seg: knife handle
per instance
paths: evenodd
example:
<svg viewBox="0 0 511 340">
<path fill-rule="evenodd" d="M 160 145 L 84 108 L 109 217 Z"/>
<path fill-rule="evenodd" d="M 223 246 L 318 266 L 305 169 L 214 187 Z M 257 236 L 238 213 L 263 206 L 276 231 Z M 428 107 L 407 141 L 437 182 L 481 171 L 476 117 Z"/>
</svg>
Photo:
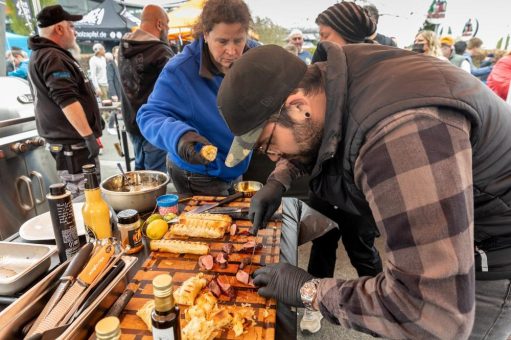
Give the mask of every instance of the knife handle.
<svg viewBox="0 0 511 340">
<path fill-rule="evenodd" d="M 89 261 L 86 266 L 79 275 L 78 278 L 80 281 L 88 286 L 92 283 L 99 274 L 102 273 L 108 264 L 110 259 L 115 253 L 115 249 L 113 245 L 109 244 L 102 246 L 93 256 Z"/>
<path fill-rule="evenodd" d="M 94 247 L 93 243 L 88 243 L 82 247 L 71 260 L 66 269 L 62 275 L 60 280 L 68 278 L 66 279 L 72 278 L 73 281 L 80 272 L 89 258 L 91 254 Z"/>
</svg>

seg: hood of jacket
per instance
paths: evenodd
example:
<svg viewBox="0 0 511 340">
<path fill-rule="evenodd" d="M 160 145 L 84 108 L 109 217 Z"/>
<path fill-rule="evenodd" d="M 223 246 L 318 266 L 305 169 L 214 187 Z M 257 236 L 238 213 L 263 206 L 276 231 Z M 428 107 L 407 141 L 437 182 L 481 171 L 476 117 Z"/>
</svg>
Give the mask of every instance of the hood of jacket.
<svg viewBox="0 0 511 340">
<path fill-rule="evenodd" d="M 160 45 L 169 45 L 164 42 L 160 40 L 156 37 L 142 30 L 139 29 L 134 32 L 127 33 L 122 37 L 121 42 L 123 48 L 120 49 L 120 53 L 122 53 L 124 57 L 128 59 L 137 54 L 149 49 L 153 46 Z"/>
</svg>

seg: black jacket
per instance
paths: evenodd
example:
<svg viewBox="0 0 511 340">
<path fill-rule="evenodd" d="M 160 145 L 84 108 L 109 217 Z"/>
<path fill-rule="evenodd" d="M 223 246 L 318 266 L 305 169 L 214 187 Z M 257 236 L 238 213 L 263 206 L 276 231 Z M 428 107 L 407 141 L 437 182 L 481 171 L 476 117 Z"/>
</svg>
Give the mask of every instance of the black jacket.
<svg viewBox="0 0 511 340">
<path fill-rule="evenodd" d="M 481 254 L 476 254 L 476 278 L 481 279 L 511 278 L 511 175 L 511 108 L 493 94 L 487 87 L 474 77 L 447 62 L 408 51 L 380 45 L 352 44 L 341 48 L 329 43 L 322 43 L 318 48 L 327 61 L 327 70 L 324 74 L 328 98 L 324 137 L 311 177 L 311 189 L 314 194 L 350 213 L 363 216 L 371 213 L 364 195 L 354 183 L 354 165 L 367 133 L 381 121 L 395 113 L 409 109 L 427 106 L 434 106 L 451 108 L 468 118 L 471 123 L 471 140 L 473 156 L 474 220 L 474 241 L 486 251 L 489 272 L 481 272 Z M 426 57 L 430 62 L 423 62 Z"/>
<path fill-rule="evenodd" d="M 122 110 L 125 126 L 128 133 L 140 135 L 140 130 L 136 122 L 136 115 L 140 107 L 147 102 L 148 98 L 161 71 L 167 62 L 174 54 L 169 45 L 159 40 L 153 36 L 139 29 L 133 33 L 126 33 L 121 40 L 119 54 L 119 69 L 122 88 Z"/>
<path fill-rule="evenodd" d="M 77 62 L 67 50 L 63 49 L 52 41 L 36 35 L 29 39 L 29 46 L 32 50 L 29 65 L 29 81 L 35 100 L 35 111 L 36 123 L 39 134 L 51 143 L 73 144 L 83 142 L 83 139 L 66 118 L 62 109 L 78 100 L 83 108 L 92 131 L 96 137 L 101 137 L 101 119 L 93 87 L 88 78 Z"/>
</svg>

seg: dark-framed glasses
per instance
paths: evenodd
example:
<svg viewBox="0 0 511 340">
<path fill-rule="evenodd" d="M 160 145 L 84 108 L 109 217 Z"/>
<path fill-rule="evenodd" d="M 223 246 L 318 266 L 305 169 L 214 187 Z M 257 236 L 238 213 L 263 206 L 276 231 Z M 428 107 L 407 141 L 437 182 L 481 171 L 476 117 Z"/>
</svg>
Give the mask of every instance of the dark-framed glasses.
<svg viewBox="0 0 511 340">
<path fill-rule="evenodd" d="M 265 146 L 261 146 L 256 149 L 259 153 L 264 154 L 271 157 L 271 156 L 280 157 L 283 155 L 282 153 L 269 150 L 277 124 L 280 118 L 282 111 L 285 106 L 285 101 L 281 106 L 276 116 L 274 124 L 269 138 L 268 141 Z"/>
</svg>

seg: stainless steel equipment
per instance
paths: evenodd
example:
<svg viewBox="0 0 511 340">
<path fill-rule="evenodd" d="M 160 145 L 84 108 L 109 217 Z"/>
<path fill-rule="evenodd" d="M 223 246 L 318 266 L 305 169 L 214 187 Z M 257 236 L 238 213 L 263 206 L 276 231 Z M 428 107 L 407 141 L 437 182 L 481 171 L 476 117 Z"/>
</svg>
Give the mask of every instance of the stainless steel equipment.
<svg viewBox="0 0 511 340">
<path fill-rule="evenodd" d="M 20 78 L 8 77 L 0 77 L 0 139 L 0 217 L 0 239 L 4 239 L 17 232 L 22 223 L 35 216 L 48 211 L 47 195 L 49 184 L 58 182 L 58 177 L 56 171 L 55 162 L 50 153 L 44 149 L 45 142 L 43 138 L 39 137 L 36 129 L 33 102 L 28 83 Z"/>
<path fill-rule="evenodd" d="M 143 170 L 127 172 L 124 177 L 122 174 L 112 176 L 104 180 L 100 186 L 106 202 L 116 211 L 127 209 L 134 209 L 140 212 L 144 212 L 153 210 L 156 204 L 156 198 L 166 193 L 167 185 L 170 180 L 169 176 L 163 172 Z M 125 181 L 129 182 L 128 186 Z"/>
</svg>

